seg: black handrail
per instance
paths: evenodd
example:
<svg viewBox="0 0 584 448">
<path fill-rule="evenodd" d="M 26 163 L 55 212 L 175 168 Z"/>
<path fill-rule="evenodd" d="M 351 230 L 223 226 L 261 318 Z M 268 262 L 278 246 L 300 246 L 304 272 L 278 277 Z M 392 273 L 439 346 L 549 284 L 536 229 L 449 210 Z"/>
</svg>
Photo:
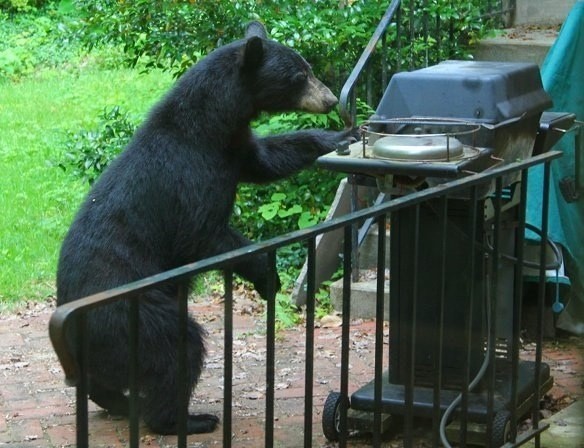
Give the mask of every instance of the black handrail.
<svg viewBox="0 0 584 448">
<path fill-rule="evenodd" d="M 384 37 L 387 28 L 391 22 L 396 12 L 401 5 L 401 0 L 392 0 L 383 17 L 377 27 L 374 33 L 344 85 L 341 91 L 339 101 L 341 116 L 347 127 L 353 127 L 355 123 L 356 110 L 355 105 L 355 88 L 375 49 L 380 40 Z"/>
<path fill-rule="evenodd" d="M 409 31 L 411 39 L 415 37 L 416 31 L 414 27 L 414 12 L 418 6 L 424 8 L 428 5 L 428 0 L 403 2 L 402 0 L 392 0 L 353 69 L 342 87 L 339 99 L 339 106 L 342 119 L 347 127 L 352 127 L 356 125 L 356 104 L 358 83 L 366 73 L 365 88 L 367 92 L 360 97 L 366 99 L 369 106 L 374 107 L 374 101 L 371 82 L 373 78 L 369 69 L 381 70 L 381 87 L 385 88 L 387 82 L 388 56 L 388 47 L 398 53 L 398 57 L 394 62 L 393 70 L 397 72 L 403 70 L 399 55 L 401 49 L 402 25 L 400 15 L 403 6 L 409 9 Z M 512 18 L 515 11 L 515 0 L 500 0 L 496 1 L 488 1 L 480 7 L 484 12 L 479 16 L 477 16 L 477 20 L 499 20 L 501 25 L 507 26 L 512 22 Z M 429 37 L 429 20 L 434 18 L 436 28 L 440 28 L 440 16 L 430 18 L 427 14 L 423 20 L 423 30 L 421 30 L 425 43 Z M 370 63 L 381 41 L 382 53 L 382 64 L 376 63 L 374 68 Z M 392 42 L 387 42 L 387 31 L 393 22 L 396 27 L 396 33 Z M 415 62 L 410 59 L 406 69 L 417 68 Z M 426 56 L 425 65 L 430 62 Z M 455 39 L 451 34 L 449 41 Z"/>
</svg>

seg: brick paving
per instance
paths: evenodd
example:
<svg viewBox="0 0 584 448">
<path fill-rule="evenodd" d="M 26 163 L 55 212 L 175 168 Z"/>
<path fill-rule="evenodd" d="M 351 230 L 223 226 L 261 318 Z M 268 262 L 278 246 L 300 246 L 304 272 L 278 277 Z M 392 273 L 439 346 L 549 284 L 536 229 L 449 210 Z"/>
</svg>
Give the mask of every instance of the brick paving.
<svg viewBox="0 0 584 448">
<path fill-rule="evenodd" d="M 32 305 L 16 313 L 0 316 L 0 447 L 27 448 L 53 448 L 74 446 L 75 430 L 74 389 L 65 386 L 61 369 L 48 339 L 47 324 L 53 307 L 51 303 Z M 236 305 L 234 353 L 233 435 L 232 442 L 234 447 L 252 447 L 263 446 L 265 332 L 261 309 L 257 302 L 243 298 Z M 298 447 L 303 445 L 304 328 L 300 327 L 278 332 L 276 360 L 275 446 Z M 191 402 L 191 409 L 196 412 L 222 413 L 222 385 L 223 359 L 221 322 L 222 308 L 220 301 L 212 298 L 208 303 L 191 304 L 191 311 L 209 331 L 208 348 L 209 354 L 203 376 Z M 324 401 L 331 390 L 339 390 L 340 330 L 334 319 L 315 330 L 315 371 L 313 447 L 331 447 L 321 433 L 321 414 Z M 582 338 L 571 337 L 545 343 L 544 359 L 552 368 L 555 384 L 549 395 L 561 406 L 583 398 L 584 363 Z M 351 391 L 372 379 L 374 322 L 359 320 L 351 324 Z M 111 417 L 90 402 L 90 417 L 91 447 L 126 447 L 128 438 L 127 420 Z M 141 432 L 141 447 L 175 447 L 176 437 L 153 435 L 143 426 Z M 222 447 L 222 429 L 210 434 L 189 436 L 189 447 Z M 527 345 L 523 355 L 529 358 L 533 353 L 532 346 Z M 363 441 L 354 441 L 349 446 L 363 446 Z M 387 446 L 402 446 L 398 443 L 388 442 Z"/>
</svg>

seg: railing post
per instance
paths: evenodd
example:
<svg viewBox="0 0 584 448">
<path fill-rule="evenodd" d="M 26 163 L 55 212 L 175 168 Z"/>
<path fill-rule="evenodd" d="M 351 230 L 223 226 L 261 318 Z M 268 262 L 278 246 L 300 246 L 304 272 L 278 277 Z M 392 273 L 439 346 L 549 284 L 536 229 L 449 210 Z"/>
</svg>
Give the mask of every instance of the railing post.
<svg viewBox="0 0 584 448">
<path fill-rule="evenodd" d="M 233 389 L 233 270 L 231 268 L 224 270 L 224 289 L 225 293 L 224 312 L 224 387 L 223 410 L 223 448 L 230 448 L 232 444 L 232 411 Z"/>
<path fill-rule="evenodd" d="M 489 366 L 488 374 L 487 401 L 487 407 L 486 440 L 493 440 L 493 426 L 495 398 L 497 367 L 496 347 L 498 330 L 497 331 L 499 267 L 501 252 L 501 237 L 502 215 L 501 211 L 502 205 L 502 194 L 503 188 L 502 177 L 498 177 L 495 182 L 495 193 L 492 200 L 494 209 L 493 228 L 493 238 L 491 259 L 488 268 L 490 271 L 490 277 L 487 277 L 487 298 L 489 307 L 487 311 L 490 315 L 488 333 L 488 339 L 487 343 L 490 350 L 487 355 Z"/>
<path fill-rule="evenodd" d="M 277 301 L 275 287 L 275 279 L 276 271 L 271 267 L 268 273 L 269 278 L 267 292 L 268 297 L 273 297 L 273 300 L 268 300 L 267 305 L 267 324 L 266 345 L 267 349 L 266 356 L 266 397 L 265 420 L 265 447 L 273 446 L 274 436 L 274 412 L 275 390 L 275 339 L 276 303 Z M 271 250 L 268 254 L 268 266 L 276 266 L 276 252 Z"/>
<path fill-rule="evenodd" d="M 304 447 L 308 448 L 312 447 L 312 427 L 313 405 L 314 367 L 314 336 L 315 314 L 315 286 L 316 282 L 315 278 L 316 270 L 316 243 L 315 238 L 311 238 L 308 242 L 307 261 L 307 286 L 306 309 L 306 329 L 305 382 L 304 430 Z"/>
<path fill-rule="evenodd" d="M 177 384 L 177 394 L 178 420 L 177 424 L 178 432 L 177 447 L 182 448 L 187 448 L 187 430 L 188 408 L 190 398 L 189 394 L 189 390 L 187 369 L 191 368 L 187 366 L 188 320 L 188 284 L 184 281 L 180 281 L 178 288 L 178 305 L 179 309 L 178 318 L 178 344 L 177 353 L 178 361 Z"/>
<path fill-rule="evenodd" d="M 344 229 L 343 266 L 343 291 L 342 314 L 341 345 L 341 368 L 340 391 L 342 399 L 340 409 L 340 435 L 339 446 L 342 448 L 346 447 L 347 443 L 348 430 L 347 425 L 349 377 L 349 349 L 350 327 L 351 295 L 352 258 L 351 253 L 353 245 L 353 236 L 352 225 L 346 225 Z"/>
<path fill-rule="evenodd" d="M 138 383 L 139 345 L 139 310 L 140 300 L 138 296 L 131 296 L 129 299 L 129 369 L 129 423 L 130 448 L 139 448 L 139 387 Z"/>
<path fill-rule="evenodd" d="M 381 444 L 382 414 L 382 396 L 383 386 L 382 382 L 383 368 L 383 330 L 385 305 L 384 307 L 385 289 L 386 243 L 386 215 L 380 215 L 377 221 L 378 229 L 377 254 L 377 272 L 375 326 L 375 349 L 374 372 L 374 404 L 373 445 L 378 448 Z"/>
<path fill-rule="evenodd" d="M 446 195 L 440 199 L 438 217 L 439 221 L 440 249 L 440 268 L 439 301 L 438 324 L 436 327 L 436 337 L 433 350 L 434 364 L 433 366 L 435 373 L 433 388 L 433 400 L 432 416 L 433 428 L 432 443 L 434 447 L 439 446 L 440 442 L 441 398 L 443 358 L 444 318 L 445 312 L 446 282 L 447 250 L 447 244 L 448 234 L 447 230 L 448 220 L 448 199 Z"/>
<path fill-rule="evenodd" d="M 76 386 L 76 432 L 77 446 L 80 448 L 88 448 L 88 355 L 89 351 L 88 342 L 88 329 L 86 311 L 82 311 L 76 315 L 77 345 L 78 379 Z"/>
<path fill-rule="evenodd" d="M 515 252 L 517 260 L 515 266 L 514 281 L 515 289 L 513 292 L 513 307 L 511 357 L 512 362 L 511 369 L 511 399 L 510 412 L 511 432 L 510 437 L 512 441 L 516 441 L 518 420 L 521 416 L 517 412 L 519 389 L 519 355 L 521 343 L 521 330 L 522 316 L 523 294 L 523 277 L 524 255 L 525 228 L 527 193 L 528 175 L 528 170 L 522 171 L 520 187 L 520 197 L 517 220 L 518 224 L 515 239 Z M 539 389 L 534 392 L 539 398 Z M 540 262 L 545 264 L 545 259 Z"/>
<path fill-rule="evenodd" d="M 542 365 L 543 327 L 545 304 L 546 249 L 548 242 L 549 218 L 549 197 L 550 181 L 551 161 L 545 161 L 544 168 L 541 214 L 541 235 L 539 261 L 539 286 L 538 290 L 537 307 L 536 342 L 536 349 L 534 375 L 535 393 L 533 394 L 532 415 L 533 428 L 538 430 L 540 421 L 539 408 L 539 404 L 541 385 L 541 378 L 540 374 Z M 538 432 L 535 438 L 535 447 L 540 448 L 540 436 Z"/>
<path fill-rule="evenodd" d="M 468 318 L 464 324 L 465 350 L 464 364 L 462 367 L 461 398 L 460 431 L 460 442 L 461 446 L 466 446 L 467 442 L 467 428 L 471 375 L 477 372 L 471 372 L 472 362 L 473 344 L 476 340 L 473 336 L 473 319 L 475 311 L 475 304 L 476 296 L 475 292 L 476 264 L 477 224 L 478 213 L 477 208 L 478 197 L 477 186 L 470 187 L 468 230 L 469 250 L 469 272 L 470 276 L 468 286 L 468 302 L 465 314 Z"/>
<path fill-rule="evenodd" d="M 409 335 L 406 352 L 409 356 L 406 356 L 406 378 L 404 386 L 404 403 L 405 407 L 404 438 L 404 448 L 413 448 L 413 424 L 414 414 L 413 410 L 416 374 L 415 368 L 416 364 L 417 324 L 417 315 L 418 289 L 420 246 L 420 204 L 414 204 L 414 244 L 412 249 L 413 253 L 413 270 L 411 279 L 412 283 L 412 296 L 408 304 L 409 308 L 408 312 L 411 317 L 411 324 L 409 328 Z"/>
</svg>

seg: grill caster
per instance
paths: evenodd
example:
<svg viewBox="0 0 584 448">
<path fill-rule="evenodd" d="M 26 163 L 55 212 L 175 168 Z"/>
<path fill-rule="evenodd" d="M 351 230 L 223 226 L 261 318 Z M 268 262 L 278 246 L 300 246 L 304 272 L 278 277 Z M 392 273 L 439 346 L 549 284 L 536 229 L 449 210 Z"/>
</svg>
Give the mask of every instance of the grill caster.
<svg viewBox="0 0 584 448">
<path fill-rule="evenodd" d="M 334 442 L 339 441 L 341 430 L 341 412 L 344 405 L 348 411 L 350 404 L 348 398 L 343 396 L 340 392 L 330 392 L 325 402 L 322 417 L 322 425 L 323 433 L 327 440 Z"/>
<path fill-rule="evenodd" d="M 495 414 L 493 419 L 492 436 L 492 442 L 491 446 L 496 447 L 501 447 L 511 440 L 511 421 L 510 423 L 511 415 L 508 410 L 501 410 Z"/>
</svg>

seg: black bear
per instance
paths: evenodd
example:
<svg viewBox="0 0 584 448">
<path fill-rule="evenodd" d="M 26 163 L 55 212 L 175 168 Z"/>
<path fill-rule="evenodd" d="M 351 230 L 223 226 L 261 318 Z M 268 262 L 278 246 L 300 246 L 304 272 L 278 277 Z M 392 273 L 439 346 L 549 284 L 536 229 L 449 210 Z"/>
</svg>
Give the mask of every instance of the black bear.
<svg viewBox="0 0 584 448">
<path fill-rule="evenodd" d="M 331 91 L 315 78 L 307 62 L 296 52 L 267 38 L 265 28 L 257 21 L 247 26 L 245 38 L 216 49 L 184 74 L 170 91 L 152 110 L 127 147 L 95 183 L 71 226 L 61 249 L 57 275 L 57 305 L 62 304 L 248 244 L 249 240 L 229 226 L 238 182 L 264 183 L 285 177 L 309 165 L 320 155 L 333 151 L 338 143 L 352 137 L 353 131 L 308 130 L 261 138 L 255 137 L 249 123 L 261 112 L 300 110 L 319 113 L 330 111 L 338 101 Z M 177 285 L 170 285 L 144 293 L 140 298 L 139 371 L 140 410 L 145 423 L 155 432 L 169 434 L 177 432 L 176 380 L 177 312 L 176 299 Z M 89 312 L 89 396 L 96 404 L 113 413 L 128 414 L 128 400 L 124 393 L 128 387 L 128 302 L 121 301 Z M 199 378 L 205 356 L 204 331 L 191 317 L 188 332 L 188 361 L 189 397 Z M 263 298 L 267 300 L 267 260 L 266 256 L 235 266 L 235 272 L 251 282 Z M 212 432 L 218 423 L 216 415 L 189 415 L 187 433 Z"/>
</svg>

